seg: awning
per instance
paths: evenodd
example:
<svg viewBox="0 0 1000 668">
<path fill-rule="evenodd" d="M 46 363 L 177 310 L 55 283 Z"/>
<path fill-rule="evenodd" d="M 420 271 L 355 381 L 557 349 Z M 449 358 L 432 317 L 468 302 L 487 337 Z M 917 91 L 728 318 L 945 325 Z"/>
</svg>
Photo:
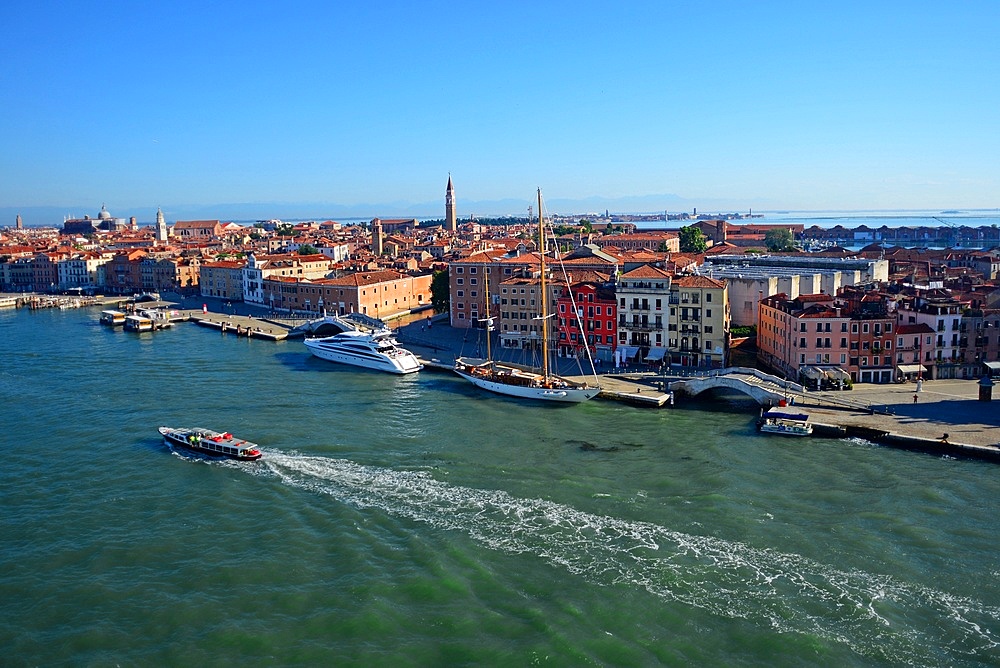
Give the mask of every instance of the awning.
<svg viewBox="0 0 1000 668">
<path fill-rule="evenodd" d="M 904 365 L 906 364 L 901 364 L 896 367 L 901 373 L 905 374 L 909 374 L 922 373 L 928 370 L 923 366 L 918 364 Z"/>
<path fill-rule="evenodd" d="M 762 415 L 765 418 L 784 419 L 804 422 L 808 421 L 809 417 L 807 414 L 795 413 L 789 413 L 772 407 Z"/>
<path fill-rule="evenodd" d="M 650 349 L 649 354 L 645 357 L 645 361 L 658 361 L 663 359 L 666 353 L 666 349 L 661 347 L 654 347 Z"/>
<path fill-rule="evenodd" d="M 983 362 L 991 371 L 1000 372 L 1000 362 Z"/>
<path fill-rule="evenodd" d="M 638 352 L 640 348 L 633 346 L 619 346 L 617 350 L 620 351 L 623 360 L 628 360 L 633 358 Z"/>
<path fill-rule="evenodd" d="M 817 367 L 811 366 L 801 367 L 800 372 L 801 374 L 806 377 L 814 380 L 826 377 L 826 373 L 821 369 Z"/>
<path fill-rule="evenodd" d="M 833 379 L 850 380 L 850 374 L 844 370 L 839 368 L 829 368 L 825 370 L 828 377 Z"/>
</svg>

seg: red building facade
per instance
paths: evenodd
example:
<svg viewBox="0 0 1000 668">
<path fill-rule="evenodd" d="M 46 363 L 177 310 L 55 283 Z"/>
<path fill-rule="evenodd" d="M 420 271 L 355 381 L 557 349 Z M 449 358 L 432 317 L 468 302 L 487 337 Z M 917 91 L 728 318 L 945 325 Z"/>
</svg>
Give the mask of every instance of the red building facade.
<svg viewBox="0 0 1000 668">
<path fill-rule="evenodd" d="M 617 301 L 614 291 L 598 282 L 585 281 L 573 284 L 571 288 L 564 290 L 557 302 L 557 345 L 560 356 L 569 357 L 587 357 L 586 346 L 590 347 L 590 354 L 594 360 L 612 361 L 616 345 L 617 321 Z"/>
</svg>

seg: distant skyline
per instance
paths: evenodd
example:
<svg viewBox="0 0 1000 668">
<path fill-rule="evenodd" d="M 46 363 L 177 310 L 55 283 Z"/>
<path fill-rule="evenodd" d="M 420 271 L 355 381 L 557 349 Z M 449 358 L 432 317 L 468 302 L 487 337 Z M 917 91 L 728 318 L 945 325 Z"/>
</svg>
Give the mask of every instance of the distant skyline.
<svg viewBox="0 0 1000 668">
<path fill-rule="evenodd" d="M 0 212 L 23 211 L 26 224 L 57 224 L 66 214 L 95 216 L 104 202 L 116 217 L 161 207 L 192 211 L 228 206 L 340 207 L 388 217 L 437 203 L 441 216 L 448 173 L 453 174 L 460 216 L 524 213 L 524 209 L 473 211 L 475 203 L 528 203 L 539 186 L 548 202 L 653 201 L 662 205 L 639 210 L 763 210 L 994 209 L 1000 206 L 1000 134 L 997 130 L 1000 3 L 839 3 L 818 7 L 789 2 L 686 4 L 657 2 L 609 3 L 333 3 L 40 3 L 12 0 L 0 5 L 5 37 L 0 43 Z M 31 212 L 61 211 L 57 220 L 32 220 Z"/>
</svg>

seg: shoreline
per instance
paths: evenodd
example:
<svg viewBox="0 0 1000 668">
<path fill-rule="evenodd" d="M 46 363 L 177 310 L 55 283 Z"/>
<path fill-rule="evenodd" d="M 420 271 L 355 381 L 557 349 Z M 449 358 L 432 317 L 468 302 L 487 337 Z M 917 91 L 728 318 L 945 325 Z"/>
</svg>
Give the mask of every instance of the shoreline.
<svg viewBox="0 0 1000 668">
<path fill-rule="evenodd" d="M 858 437 L 882 445 L 918 450 L 939 455 L 961 456 L 1000 461 L 1000 407 L 997 389 L 991 402 L 980 401 L 978 380 L 948 380 L 924 380 L 922 391 L 918 392 L 914 383 L 877 385 L 855 384 L 853 390 L 789 392 L 794 399 L 794 410 L 806 412 L 817 429 L 814 436 L 840 438 Z M 287 332 L 306 318 L 273 317 L 265 308 L 208 297 L 167 298 L 163 306 L 178 311 L 178 319 L 222 330 L 224 335 L 240 335 L 275 341 L 288 340 Z M 447 370 L 457 356 L 471 354 L 477 343 L 478 332 L 451 328 L 443 315 L 431 316 L 421 313 L 389 321 L 401 343 L 422 359 Z M 624 401 L 640 406 L 676 405 L 664 400 L 666 383 L 681 378 L 638 370 L 608 370 L 612 373 L 599 373 L 599 379 L 614 386 L 600 398 Z M 573 360 L 560 359 L 560 374 L 583 380 L 593 380 L 567 368 Z M 522 351 L 501 350 L 501 357 L 510 357 Z M 680 398 L 676 406 L 690 405 L 690 401 Z M 108 297 L 104 303 L 113 303 L 124 299 Z M 208 305 L 209 311 L 203 314 L 202 305 Z"/>
</svg>

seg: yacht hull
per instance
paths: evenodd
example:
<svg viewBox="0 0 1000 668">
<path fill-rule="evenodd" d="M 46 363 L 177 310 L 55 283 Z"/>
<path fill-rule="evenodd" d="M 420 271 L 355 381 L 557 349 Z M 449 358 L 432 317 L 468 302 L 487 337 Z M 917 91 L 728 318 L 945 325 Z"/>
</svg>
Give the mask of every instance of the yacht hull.
<svg viewBox="0 0 1000 668">
<path fill-rule="evenodd" d="M 572 386 L 560 387 L 536 387 L 502 382 L 462 370 L 456 369 L 455 372 L 479 388 L 499 394 L 520 398 L 544 401 L 568 403 L 580 403 L 593 398 L 600 392 L 600 387 L 576 387 Z"/>
<path fill-rule="evenodd" d="M 419 371 L 423 367 L 415 356 L 409 353 L 389 358 L 382 355 L 368 354 L 362 356 L 346 351 L 337 350 L 325 347 L 320 342 L 306 339 L 305 343 L 313 355 L 327 361 L 349 365 L 396 374 L 405 374 Z"/>
</svg>

